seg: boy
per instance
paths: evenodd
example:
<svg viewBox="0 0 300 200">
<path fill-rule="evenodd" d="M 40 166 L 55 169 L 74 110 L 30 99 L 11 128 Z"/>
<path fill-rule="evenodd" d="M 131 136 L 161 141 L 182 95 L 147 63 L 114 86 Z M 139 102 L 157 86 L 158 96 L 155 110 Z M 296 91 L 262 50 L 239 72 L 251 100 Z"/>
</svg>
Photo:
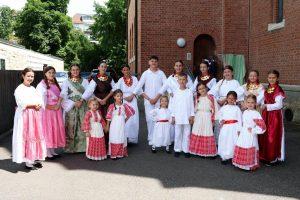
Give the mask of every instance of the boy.
<svg viewBox="0 0 300 200">
<path fill-rule="evenodd" d="M 142 94 L 144 101 L 146 119 L 148 132 L 148 137 L 149 145 L 152 145 L 152 134 L 155 122 L 152 119 L 150 112 L 152 110 L 159 107 L 159 103 L 158 100 L 160 96 L 158 93 L 166 79 L 166 76 L 163 71 L 161 71 L 158 67 L 158 57 L 153 55 L 154 56 L 150 56 L 148 63 L 149 65 L 149 69 L 144 72 L 143 73 L 133 93 L 133 95 L 139 94 L 138 93 L 143 86 L 144 90 Z"/>
<path fill-rule="evenodd" d="M 172 106 L 172 123 L 175 124 L 175 136 L 174 151 L 175 151 L 174 155 L 175 157 L 179 157 L 181 151 L 183 151 L 185 155 L 186 159 L 190 157 L 189 150 L 189 139 L 191 131 L 191 124 L 193 123 L 194 117 L 194 109 L 193 94 L 191 90 L 186 87 L 187 81 L 187 75 L 183 73 L 179 75 L 178 81 L 180 86 L 178 90 L 174 93 L 174 103 Z"/>
</svg>

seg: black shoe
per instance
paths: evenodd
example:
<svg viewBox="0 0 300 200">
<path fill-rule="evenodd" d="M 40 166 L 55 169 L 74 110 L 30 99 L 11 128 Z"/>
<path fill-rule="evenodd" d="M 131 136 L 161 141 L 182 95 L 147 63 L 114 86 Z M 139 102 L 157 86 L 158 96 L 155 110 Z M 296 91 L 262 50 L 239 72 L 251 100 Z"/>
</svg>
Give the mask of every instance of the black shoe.
<svg viewBox="0 0 300 200">
<path fill-rule="evenodd" d="M 152 147 L 151 151 L 153 152 L 151 153 L 156 153 L 157 152 L 155 148 L 156 147 Z"/>
<path fill-rule="evenodd" d="M 54 155 L 53 157 L 46 157 L 45 160 L 55 160 L 55 159 Z"/>
<path fill-rule="evenodd" d="M 59 154 L 55 155 L 52 156 L 55 158 L 59 158 L 63 157 Z"/>
<path fill-rule="evenodd" d="M 37 168 L 42 168 L 44 166 L 39 162 L 36 163 L 32 165 Z"/>
<path fill-rule="evenodd" d="M 166 149 L 166 153 L 169 154 L 171 154 L 171 150 L 170 149 Z"/>
<path fill-rule="evenodd" d="M 221 164 L 223 165 L 227 165 L 228 164 L 228 160 L 221 160 Z"/>
<path fill-rule="evenodd" d="M 184 153 L 185 158 L 190 158 L 191 157 L 190 153 Z"/>
<path fill-rule="evenodd" d="M 211 157 L 206 157 L 211 160 L 215 160 L 217 157 L 218 156 L 215 156 Z"/>
<path fill-rule="evenodd" d="M 174 155 L 174 157 L 178 158 L 180 156 L 180 152 L 175 152 Z"/>
<path fill-rule="evenodd" d="M 36 168 L 34 167 L 29 167 L 25 165 L 25 169 L 30 170 L 36 170 Z"/>
</svg>

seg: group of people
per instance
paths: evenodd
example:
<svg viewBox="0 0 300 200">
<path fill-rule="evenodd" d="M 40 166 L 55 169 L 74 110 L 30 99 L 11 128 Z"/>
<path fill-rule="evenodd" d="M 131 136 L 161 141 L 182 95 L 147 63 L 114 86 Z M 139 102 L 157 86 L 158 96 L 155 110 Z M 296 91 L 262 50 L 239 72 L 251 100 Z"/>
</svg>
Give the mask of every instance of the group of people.
<svg viewBox="0 0 300 200">
<path fill-rule="evenodd" d="M 231 162 L 234 166 L 247 170 L 253 170 L 259 168 L 259 161 L 271 165 L 284 160 L 284 132 L 282 112 L 283 102 L 285 95 L 278 83 L 279 72 L 275 70 L 270 71 L 267 78 L 269 83 L 266 89 L 259 81 L 259 73 L 253 70 L 248 73 L 246 84 L 241 86 L 238 81 L 234 80 L 233 68 L 228 65 L 223 68 L 223 79 L 218 80 L 209 73 L 209 63 L 203 59 L 200 65 L 200 73 L 194 81 L 184 72 L 184 66 L 182 61 L 176 61 L 174 65 L 174 72 L 168 79 L 163 71 L 158 68 L 158 56 L 151 56 L 148 61 L 149 67 L 142 75 L 140 80 L 130 74 L 130 68 L 126 65 L 122 67 L 123 77 L 116 83 L 106 74 L 107 64 L 102 62 L 98 67 L 99 72 L 90 82 L 80 77 L 80 69 L 78 65 L 71 65 L 68 79 L 60 87 L 55 78 L 55 68 L 47 67 L 43 70 L 44 78 L 38 85 L 36 89 L 31 85 L 34 79 L 34 71 L 29 68 L 24 69 L 22 73 L 23 82 L 15 91 L 17 106 L 15 117 L 13 135 L 13 161 L 19 163 L 25 162 L 28 169 L 41 168 L 43 159 L 54 159 L 61 156 L 57 153 L 57 148 L 63 148 L 66 153 L 86 152 L 86 158 L 93 160 L 102 160 L 107 158 L 116 159 L 128 156 L 127 143 L 138 143 L 139 123 L 138 96 L 142 96 L 144 100 L 145 112 L 148 134 L 148 140 L 152 153 L 157 153 L 159 147 L 164 147 L 167 154 L 172 152 L 170 147 L 174 142 L 174 156 L 179 157 L 183 151 L 184 157 L 189 158 L 191 154 L 203 157 L 215 158 L 219 154 L 223 165 Z"/>
</svg>

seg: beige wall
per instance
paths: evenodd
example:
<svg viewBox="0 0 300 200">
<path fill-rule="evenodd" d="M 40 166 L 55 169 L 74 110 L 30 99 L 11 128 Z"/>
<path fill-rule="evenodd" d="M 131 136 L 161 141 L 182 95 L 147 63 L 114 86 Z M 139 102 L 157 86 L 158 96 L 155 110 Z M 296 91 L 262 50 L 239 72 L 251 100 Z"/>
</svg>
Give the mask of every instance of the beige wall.
<svg viewBox="0 0 300 200">
<path fill-rule="evenodd" d="M 38 71 L 42 71 L 43 69 L 43 65 L 45 64 L 53 66 L 58 71 L 64 71 L 64 62 L 62 59 L 53 57 L 39 53 L 17 46 L 10 45 L 3 43 L 0 42 L 0 59 L 4 59 L 5 61 L 5 70 L 22 70 L 27 67 L 29 67 L 33 69 Z"/>
</svg>

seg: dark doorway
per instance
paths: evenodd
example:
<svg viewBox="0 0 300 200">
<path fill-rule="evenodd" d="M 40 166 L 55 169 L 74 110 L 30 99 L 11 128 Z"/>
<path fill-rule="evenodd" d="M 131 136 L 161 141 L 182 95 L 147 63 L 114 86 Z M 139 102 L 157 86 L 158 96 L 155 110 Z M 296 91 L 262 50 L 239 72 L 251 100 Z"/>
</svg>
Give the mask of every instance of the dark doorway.
<svg viewBox="0 0 300 200">
<path fill-rule="evenodd" d="M 194 55 L 193 73 L 195 77 L 199 74 L 199 65 L 203 59 L 208 59 L 216 62 L 212 64 L 215 65 L 217 63 L 215 59 L 216 59 L 215 52 L 216 47 L 214 39 L 210 35 L 206 34 L 201 34 L 195 39 L 194 44 Z M 215 74 L 217 73 L 217 66 L 211 66 L 212 73 Z"/>
</svg>

